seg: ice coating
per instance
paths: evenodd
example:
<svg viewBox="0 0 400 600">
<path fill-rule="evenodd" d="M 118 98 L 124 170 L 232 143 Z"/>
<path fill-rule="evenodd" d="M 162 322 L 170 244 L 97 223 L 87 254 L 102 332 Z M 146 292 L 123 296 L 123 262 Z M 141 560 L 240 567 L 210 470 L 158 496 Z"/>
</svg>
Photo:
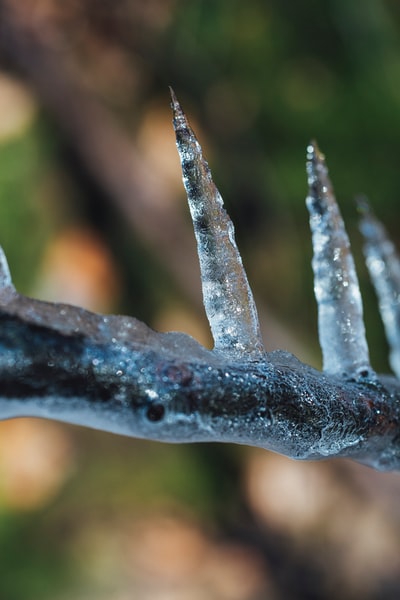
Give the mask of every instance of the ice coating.
<svg viewBox="0 0 400 600">
<path fill-rule="evenodd" d="M 310 225 L 312 233 L 313 251 L 314 289 L 318 307 L 319 338 L 323 356 L 323 370 L 331 373 L 360 374 L 370 372 L 369 355 L 364 326 L 361 296 L 348 236 L 334 195 L 324 158 L 314 141 L 307 147 L 307 170 L 309 190 L 306 202 L 310 215 Z"/>
<path fill-rule="evenodd" d="M 202 154 L 202 150 L 173 91 L 171 90 L 174 129 L 176 134 L 176 142 L 182 165 L 183 179 L 187 194 L 197 242 L 201 273 L 204 303 L 215 344 L 215 350 L 250 358 L 265 352 L 261 336 L 257 313 L 253 297 L 234 237 L 234 227 L 224 208 L 222 198 L 212 179 L 209 167 Z"/>
<path fill-rule="evenodd" d="M 298 459 L 315 459 L 333 456 L 348 456 L 381 469 L 400 468 L 400 447 L 396 429 L 399 419 L 399 380 L 386 379 L 384 385 L 367 378 L 360 380 L 321 373 L 282 350 L 268 354 L 268 359 L 246 361 L 207 350 L 184 333 L 158 334 L 132 317 L 97 315 L 76 307 L 42 302 L 18 295 L 0 293 L 0 419 L 29 416 L 49 418 L 130 436 L 167 442 L 228 442 L 261 447 Z"/>
<path fill-rule="evenodd" d="M 22 296 L 13 288 L 5 256 L 0 257 L 0 419 L 28 416 L 49 418 L 140 438 L 179 443 L 212 441 L 245 444 L 278 452 L 292 458 L 305 460 L 345 456 L 382 470 L 400 469 L 400 381 L 394 377 L 376 374 L 369 369 L 357 282 L 348 242 L 322 157 L 314 144 L 309 149 L 307 166 L 310 185 L 309 204 L 315 251 L 314 264 L 324 358 L 328 372 L 320 372 L 282 350 L 266 354 L 262 347 L 254 304 L 233 236 L 233 230 L 198 144 L 179 106 L 173 96 L 177 140 L 197 236 L 206 306 L 216 340 L 217 351 L 209 351 L 184 333 L 157 333 L 133 317 L 95 314 L 74 306 L 43 302 Z M 384 270 L 392 257 L 389 251 L 377 264 Z"/>
<path fill-rule="evenodd" d="M 400 260 L 393 244 L 389 238 L 385 229 L 372 212 L 366 200 L 362 199 L 357 202 L 362 215 L 360 223 L 360 230 L 365 238 L 364 251 L 367 266 L 378 298 L 380 311 L 390 349 L 390 364 L 397 377 L 400 377 Z"/>
</svg>

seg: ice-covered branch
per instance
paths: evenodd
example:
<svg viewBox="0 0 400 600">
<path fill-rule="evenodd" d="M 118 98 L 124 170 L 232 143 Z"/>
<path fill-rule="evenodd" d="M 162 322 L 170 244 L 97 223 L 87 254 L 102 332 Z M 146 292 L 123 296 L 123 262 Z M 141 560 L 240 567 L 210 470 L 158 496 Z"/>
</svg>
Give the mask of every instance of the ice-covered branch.
<svg viewBox="0 0 400 600">
<path fill-rule="evenodd" d="M 346 456 L 380 469 L 400 469 L 400 382 L 394 377 L 375 375 L 369 366 L 358 285 L 347 237 L 332 191 L 324 161 L 314 144 L 308 150 L 309 206 L 313 234 L 316 293 L 325 372 L 317 371 L 281 349 L 267 354 L 262 345 L 254 301 L 233 235 L 233 229 L 198 143 L 177 100 L 173 95 L 174 126 L 198 245 L 205 305 L 216 346 L 211 352 L 183 333 L 156 333 L 134 318 L 97 315 L 75 307 L 38 301 L 21 296 L 13 287 L 5 257 L 0 256 L 0 418 L 31 416 L 50 418 L 137 437 L 172 442 L 214 441 L 239 443 L 262 447 L 299 459 L 313 459 Z M 382 247 L 386 242 L 380 237 L 375 241 L 385 265 L 387 261 Z"/>
</svg>

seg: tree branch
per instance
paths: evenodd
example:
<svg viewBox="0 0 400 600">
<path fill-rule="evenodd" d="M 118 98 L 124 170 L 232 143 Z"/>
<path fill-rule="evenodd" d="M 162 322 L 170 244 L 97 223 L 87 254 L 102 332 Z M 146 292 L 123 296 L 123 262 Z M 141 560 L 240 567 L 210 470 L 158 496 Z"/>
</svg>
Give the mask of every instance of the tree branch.
<svg viewBox="0 0 400 600">
<path fill-rule="evenodd" d="M 260 339 L 256 309 L 234 238 L 233 226 L 226 212 L 198 143 L 177 100 L 173 94 L 174 128 L 197 239 L 202 277 L 204 303 L 216 344 L 211 352 L 183 333 L 156 333 L 134 318 L 97 315 L 76 307 L 37 301 L 21 296 L 13 287 L 5 258 L 0 259 L 0 418 L 31 416 L 50 418 L 132 436 L 170 442 L 214 441 L 239 443 L 262 447 L 299 459 L 313 459 L 346 456 L 380 469 L 400 469 L 400 383 L 396 378 L 376 375 L 369 366 L 358 286 L 348 240 L 333 193 L 324 160 L 314 144 L 308 150 L 309 195 L 307 200 L 313 232 L 315 287 L 320 316 L 319 322 L 326 372 L 319 372 L 285 351 L 265 352 Z M 330 350 L 328 339 L 334 341 Z"/>
</svg>

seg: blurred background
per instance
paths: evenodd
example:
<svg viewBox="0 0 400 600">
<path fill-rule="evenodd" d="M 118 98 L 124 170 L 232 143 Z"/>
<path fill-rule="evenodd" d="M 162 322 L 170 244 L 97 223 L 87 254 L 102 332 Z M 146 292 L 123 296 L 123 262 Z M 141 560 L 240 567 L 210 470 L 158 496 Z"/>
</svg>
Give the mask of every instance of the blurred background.
<svg viewBox="0 0 400 600">
<path fill-rule="evenodd" d="M 357 261 L 373 367 L 388 371 L 387 350 L 376 304 L 363 261 L 354 197 L 364 192 L 395 240 L 399 238 L 400 62 L 400 5 L 393 0 L 260 1 L 218 0 L 70 0 L 0 1 L 0 240 L 8 256 L 16 288 L 29 296 L 77 304 L 96 311 L 131 314 L 158 330 L 183 330 L 208 346 L 211 340 L 202 307 L 199 269 L 172 130 L 168 86 L 172 84 L 200 139 L 236 229 L 237 239 L 257 301 L 267 349 L 285 348 L 316 367 L 320 366 L 311 265 L 311 246 L 306 207 L 305 148 L 314 136 L 325 153 Z M 0 598 L 6 600 L 82 599 L 137 600 L 396 599 L 400 597 L 400 475 L 379 473 L 347 461 L 297 463 L 264 451 L 221 445 L 170 446 L 133 440 L 44 421 L 24 419 L 0 423 Z"/>
</svg>

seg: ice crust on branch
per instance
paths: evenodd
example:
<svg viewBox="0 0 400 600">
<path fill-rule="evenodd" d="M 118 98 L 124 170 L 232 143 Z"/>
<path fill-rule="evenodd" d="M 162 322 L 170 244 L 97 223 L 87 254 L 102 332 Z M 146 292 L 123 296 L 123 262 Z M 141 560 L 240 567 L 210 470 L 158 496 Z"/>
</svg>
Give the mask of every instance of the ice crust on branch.
<svg viewBox="0 0 400 600">
<path fill-rule="evenodd" d="M 315 284 L 325 372 L 318 371 L 281 349 L 266 354 L 261 340 L 255 304 L 233 235 L 233 229 L 196 138 L 173 94 L 174 127 L 198 246 L 205 306 L 216 345 L 211 352 L 184 333 L 157 333 L 133 317 L 98 315 L 73 306 L 43 302 L 22 296 L 13 288 L 5 256 L 0 254 L 0 419 L 24 416 L 45 417 L 135 437 L 170 442 L 229 442 L 265 448 L 299 460 L 345 456 L 382 470 L 400 470 L 400 380 L 392 376 L 377 375 L 370 369 L 362 315 L 360 294 L 347 236 L 332 190 L 324 161 L 315 144 L 309 146 L 307 168 L 310 190 L 307 200 L 313 237 Z M 366 214 L 363 227 L 368 239 L 367 259 L 372 262 L 377 289 L 384 292 L 383 317 L 393 321 L 398 304 L 397 271 L 390 245 L 371 216 Z"/>
<path fill-rule="evenodd" d="M 369 355 L 365 332 L 361 297 L 358 280 L 347 234 L 334 194 L 324 157 L 315 142 L 311 142 L 307 149 L 307 170 L 309 190 L 306 202 L 309 211 L 314 253 L 312 264 L 314 272 L 314 289 L 318 307 L 319 338 L 323 356 L 323 370 L 332 373 L 357 374 L 370 372 Z"/>
</svg>

